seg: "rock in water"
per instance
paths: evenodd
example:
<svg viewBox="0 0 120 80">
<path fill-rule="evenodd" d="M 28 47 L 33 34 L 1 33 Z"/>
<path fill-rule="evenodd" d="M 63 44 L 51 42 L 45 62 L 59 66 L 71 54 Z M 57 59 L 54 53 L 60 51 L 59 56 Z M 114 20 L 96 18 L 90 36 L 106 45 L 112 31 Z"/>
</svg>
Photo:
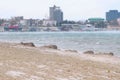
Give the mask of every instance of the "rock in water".
<svg viewBox="0 0 120 80">
<path fill-rule="evenodd" d="M 64 50 L 67 52 L 73 52 L 77 53 L 79 51 L 75 50 Z"/>
<path fill-rule="evenodd" d="M 105 55 L 114 56 L 114 53 L 110 52 L 108 53 L 104 53 Z"/>
<path fill-rule="evenodd" d="M 53 49 L 57 49 L 59 48 L 55 45 L 46 45 L 48 46 L 43 46 L 43 48 L 49 48 Z"/>
<path fill-rule="evenodd" d="M 110 53 L 107 54 L 113 56 L 114 56 L 114 53 L 110 52 Z"/>
<path fill-rule="evenodd" d="M 94 51 L 85 51 L 84 54 L 94 54 Z"/>
<path fill-rule="evenodd" d="M 31 47 L 35 47 L 34 43 L 30 42 L 26 43 L 21 42 L 22 45 Z"/>
<path fill-rule="evenodd" d="M 99 55 L 105 55 L 110 56 L 114 56 L 114 53 L 110 52 L 108 53 L 96 53 Z"/>
</svg>

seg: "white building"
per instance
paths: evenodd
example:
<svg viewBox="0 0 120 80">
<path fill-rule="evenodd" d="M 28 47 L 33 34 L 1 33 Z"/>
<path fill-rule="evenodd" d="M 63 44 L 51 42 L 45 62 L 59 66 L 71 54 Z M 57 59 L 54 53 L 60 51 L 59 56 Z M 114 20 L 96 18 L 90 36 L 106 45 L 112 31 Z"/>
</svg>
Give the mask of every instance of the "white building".
<svg viewBox="0 0 120 80">
<path fill-rule="evenodd" d="M 57 21 L 51 20 L 43 20 L 43 26 L 48 27 L 55 27 L 57 23 Z"/>
</svg>

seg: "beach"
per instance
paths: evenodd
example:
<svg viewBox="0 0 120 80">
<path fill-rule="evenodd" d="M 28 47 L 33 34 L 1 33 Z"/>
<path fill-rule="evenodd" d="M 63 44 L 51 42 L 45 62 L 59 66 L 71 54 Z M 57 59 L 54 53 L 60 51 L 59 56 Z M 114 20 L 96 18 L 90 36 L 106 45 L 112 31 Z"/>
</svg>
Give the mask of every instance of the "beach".
<svg viewBox="0 0 120 80">
<path fill-rule="evenodd" d="M 66 51 L 58 49 L 54 49 L 42 47 L 32 47 L 23 45 L 16 43 L 0 43 L 0 80 L 120 80 L 120 58 L 116 57 L 116 56 L 107 55 L 103 55 L 85 54 L 80 53 L 82 52 L 77 52 L 68 50 Z"/>
</svg>

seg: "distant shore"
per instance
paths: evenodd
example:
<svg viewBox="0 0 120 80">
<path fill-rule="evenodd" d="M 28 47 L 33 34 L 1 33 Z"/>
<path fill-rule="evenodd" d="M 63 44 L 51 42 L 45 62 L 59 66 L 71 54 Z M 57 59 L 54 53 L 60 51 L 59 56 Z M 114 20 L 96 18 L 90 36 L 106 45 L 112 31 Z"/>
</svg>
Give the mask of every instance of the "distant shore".
<svg viewBox="0 0 120 80">
<path fill-rule="evenodd" d="M 65 51 L 57 49 L 57 47 L 53 46 L 51 47 L 47 46 L 41 47 L 37 47 L 29 45 L 25 45 L 13 43 L 0 43 L 0 80 L 119 80 L 120 78 L 120 58 L 114 56 L 106 55 L 85 54 L 81 54 L 81 52 L 79 52 L 72 50 L 65 50 Z"/>
</svg>

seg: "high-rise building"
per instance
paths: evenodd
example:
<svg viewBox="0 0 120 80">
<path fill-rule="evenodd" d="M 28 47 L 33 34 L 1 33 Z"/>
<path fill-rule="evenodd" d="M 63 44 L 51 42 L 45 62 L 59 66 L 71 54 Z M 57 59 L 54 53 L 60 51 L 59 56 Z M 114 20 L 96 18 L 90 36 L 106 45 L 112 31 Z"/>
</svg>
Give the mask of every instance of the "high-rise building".
<svg viewBox="0 0 120 80">
<path fill-rule="evenodd" d="M 120 18 L 120 12 L 117 11 L 119 10 L 111 10 L 108 12 L 106 12 L 106 20 L 109 21 L 115 20 L 119 18 Z"/>
<path fill-rule="evenodd" d="M 57 21 L 57 25 L 59 26 L 63 20 L 63 13 L 61 9 L 59 9 L 61 8 L 54 5 L 53 7 L 50 7 L 49 11 L 50 9 L 50 15 L 49 13 L 50 17 L 50 21 L 51 20 Z"/>
</svg>

